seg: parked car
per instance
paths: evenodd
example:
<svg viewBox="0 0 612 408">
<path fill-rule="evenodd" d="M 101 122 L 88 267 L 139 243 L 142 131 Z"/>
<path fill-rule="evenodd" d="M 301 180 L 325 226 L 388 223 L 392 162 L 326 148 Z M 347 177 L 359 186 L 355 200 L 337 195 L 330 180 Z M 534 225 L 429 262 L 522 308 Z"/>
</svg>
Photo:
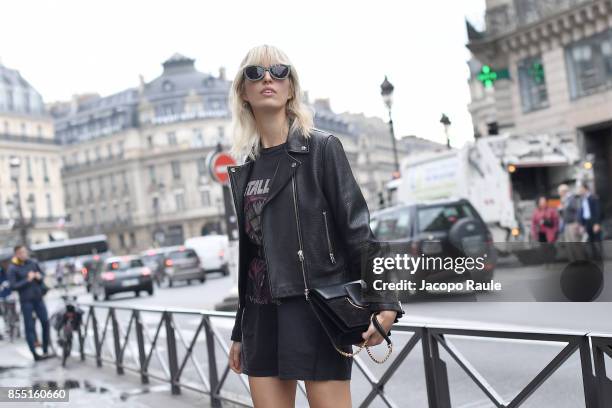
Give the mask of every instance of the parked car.
<svg viewBox="0 0 612 408">
<path fill-rule="evenodd" d="M 401 205 L 377 211 L 371 214 L 371 228 L 378 241 L 406 244 L 406 252 L 413 256 L 440 257 L 444 258 L 449 257 L 454 258 L 470 256 L 475 257 L 486 255 L 483 268 L 460 274 L 452 270 L 417 270 L 413 276 L 418 281 L 443 282 L 458 281 L 470 278 L 478 282 L 486 282 L 492 279 L 496 260 L 496 254 L 489 229 L 477 211 L 467 199 L 434 201 L 425 203 Z"/>
<path fill-rule="evenodd" d="M 200 260 L 202 267 L 207 273 L 214 272 L 220 272 L 225 276 L 229 275 L 229 241 L 226 235 L 211 234 L 204 236 L 190 238 L 185 241 L 185 247 L 195 250 Z"/>
<path fill-rule="evenodd" d="M 149 295 L 153 295 L 154 291 L 151 269 L 145 266 L 142 260 L 139 256 L 131 255 L 126 256 L 110 257 L 105 260 L 101 273 L 95 277 L 92 289 L 94 300 L 97 300 L 102 297 L 107 301 L 111 295 L 122 292 L 134 292 L 136 296 L 140 296 L 140 291 L 146 291 Z"/>
</svg>

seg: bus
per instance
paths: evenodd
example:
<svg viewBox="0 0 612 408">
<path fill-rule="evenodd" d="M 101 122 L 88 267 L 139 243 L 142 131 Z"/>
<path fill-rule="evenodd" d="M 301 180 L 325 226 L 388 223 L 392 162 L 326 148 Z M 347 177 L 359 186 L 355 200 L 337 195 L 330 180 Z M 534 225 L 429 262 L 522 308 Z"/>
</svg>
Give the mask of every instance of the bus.
<svg viewBox="0 0 612 408">
<path fill-rule="evenodd" d="M 96 235 L 92 236 L 84 237 L 48 242 L 43 244 L 35 244 L 31 246 L 32 257 L 38 261 L 48 277 L 54 276 L 56 267 L 59 262 L 64 262 L 65 273 L 67 277 L 74 279 L 75 272 L 80 272 L 88 287 L 91 278 L 90 269 L 94 266 L 100 264 L 106 257 L 113 255 L 109 247 L 108 240 L 106 235 Z"/>
</svg>

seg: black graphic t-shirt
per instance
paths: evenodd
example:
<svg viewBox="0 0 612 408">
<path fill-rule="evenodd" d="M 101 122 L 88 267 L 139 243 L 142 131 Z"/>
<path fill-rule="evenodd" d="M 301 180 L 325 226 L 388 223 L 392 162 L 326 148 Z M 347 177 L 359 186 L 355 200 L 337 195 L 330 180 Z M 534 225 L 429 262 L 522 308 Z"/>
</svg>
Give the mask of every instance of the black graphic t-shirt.
<svg viewBox="0 0 612 408">
<path fill-rule="evenodd" d="M 261 217 L 261 211 L 264 203 L 268 196 L 277 168 L 278 161 L 285 149 L 287 143 L 267 148 L 260 149 L 260 154 L 254 162 L 249 181 L 245 189 L 244 198 L 245 231 L 250 241 L 250 259 L 247 270 L 248 277 L 246 295 L 250 303 L 261 304 L 281 303 L 277 301 L 272 301 L 270 290 L 262 238 Z"/>
</svg>

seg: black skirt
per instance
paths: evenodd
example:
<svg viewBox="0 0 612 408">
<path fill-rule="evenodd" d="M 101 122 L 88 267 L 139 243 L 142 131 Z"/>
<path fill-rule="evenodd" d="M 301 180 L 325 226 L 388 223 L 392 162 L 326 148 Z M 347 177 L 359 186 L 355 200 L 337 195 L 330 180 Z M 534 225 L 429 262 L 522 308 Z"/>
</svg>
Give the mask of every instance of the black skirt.
<svg viewBox="0 0 612 408">
<path fill-rule="evenodd" d="M 252 376 L 274 376 L 283 379 L 306 380 L 350 380 L 353 359 L 340 354 L 334 347 L 304 296 L 297 296 L 279 299 L 280 304 L 260 304 L 252 303 L 247 300 L 241 321 L 242 328 L 241 363 L 243 373 Z M 342 346 L 341 351 L 352 352 L 352 346 Z"/>
</svg>

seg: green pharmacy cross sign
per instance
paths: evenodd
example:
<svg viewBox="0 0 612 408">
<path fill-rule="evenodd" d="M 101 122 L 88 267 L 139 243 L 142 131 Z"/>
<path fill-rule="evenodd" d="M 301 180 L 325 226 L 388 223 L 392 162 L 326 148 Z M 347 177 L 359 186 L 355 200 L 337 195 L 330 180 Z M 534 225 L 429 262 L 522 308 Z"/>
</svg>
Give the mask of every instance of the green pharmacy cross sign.
<svg viewBox="0 0 612 408">
<path fill-rule="evenodd" d="M 487 65 L 483 65 L 481 71 L 478 75 L 478 80 L 483 83 L 486 88 L 491 88 L 496 80 L 505 78 L 509 78 L 509 74 L 507 69 L 502 69 L 498 71 L 494 71 L 491 67 Z"/>
</svg>

